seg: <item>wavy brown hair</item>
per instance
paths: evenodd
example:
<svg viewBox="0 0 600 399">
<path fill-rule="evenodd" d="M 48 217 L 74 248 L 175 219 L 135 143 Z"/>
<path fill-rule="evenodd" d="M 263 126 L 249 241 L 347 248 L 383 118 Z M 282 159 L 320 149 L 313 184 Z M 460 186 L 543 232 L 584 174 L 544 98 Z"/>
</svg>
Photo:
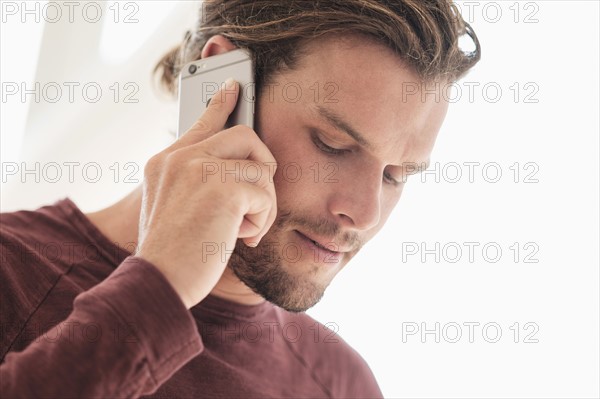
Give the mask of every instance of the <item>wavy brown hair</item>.
<svg viewBox="0 0 600 399">
<path fill-rule="evenodd" d="M 451 0 L 288 0 L 278 1 L 256 0 L 205 0 L 200 11 L 200 17 L 194 29 L 187 32 L 182 43 L 164 55 L 154 70 L 166 91 L 176 96 L 178 75 L 185 64 L 199 59 L 204 45 L 212 35 L 223 35 L 238 47 L 247 49 L 252 56 L 256 73 L 255 80 L 258 91 L 269 82 L 275 73 L 286 68 L 293 69 L 301 56 L 304 43 L 327 34 L 347 35 L 353 33 L 370 37 L 390 48 L 402 59 L 415 70 L 424 81 L 440 78 L 450 81 L 457 80 L 479 61 L 481 54 L 479 41 L 471 26 L 464 20 Z M 467 35 L 474 41 L 475 49 L 471 52 L 464 52 L 459 47 L 459 36 Z"/>
</svg>

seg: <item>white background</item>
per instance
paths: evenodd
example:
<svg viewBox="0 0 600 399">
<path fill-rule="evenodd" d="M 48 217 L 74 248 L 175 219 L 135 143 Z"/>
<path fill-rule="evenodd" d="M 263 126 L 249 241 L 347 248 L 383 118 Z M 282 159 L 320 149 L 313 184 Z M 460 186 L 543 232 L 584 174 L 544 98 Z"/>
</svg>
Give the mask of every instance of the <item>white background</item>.
<svg viewBox="0 0 600 399">
<path fill-rule="evenodd" d="M 410 182 L 386 227 L 333 282 L 322 301 L 308 312 L 323 323 L 335 323 L 338 333 L 368 360 L 386 397 L 511 397 L 599 397 L 599 163 L 599 4 L 595 1 L 502 1 L 498 2 L 461 2 L 463 14 L 479 35 L 484 58 L 453 92 L 454 101 L 433 153 L 431 172 Z M 58 22 L 35 21 L 36 14 L 23 14 L 22 2 L 2 2 L 1 44 L 1 147 L 2 165 L 1 210 L 32 209 L 68 196 L 85 212 L 106 207 L 134 188 L 147 158 L 172 141 L 169 131 L 175 129 L 176 105 L 158 97 L 151 87 L 150 71 L 161 55 L 180 40 L 196 18 L 198 5 L 192 2 L 135 2 L 135 7 L 98 1 L 104 12 L 96 24 L 82 18 L 83 1 L 75 10 L 72 24 L 64 5 Z M 37 104 L 29 94 L 21 101 L 21 83 L 31 90 L 35 83 L 57 82 L 64 90 L 57 104 L 46 100 L 57 92 L 46 91 Z M 21 175 L 23 166 L 32 169 L 38 161 L 41 168 L 52 162 L 62 165 L 62 177 L 54 184 L 32 174 Z M 81 88 L 87 82 L 97 82 L 103 93 L 97 104 L 84 100 Z M 95 161 L 104 175 L 94 184 L 94 168 L 82 175 L 82 167 Z M 70 183 L 63 162 L 80 162 Z M 65 82 L 80 82 L 71 104 Z M 128 82 L 135 83 L 137 103 L 125 103 L 124 95 L 134 92 Z M 46 7 L 47 17 L 56 19 L 56 11 Z M 123 23 L 130 13 L 139 22 Z M 16 83 L 20 91 L 15 95 L 7 95 Z M 55 179 L 55 169 L 46 169 L 47 177 Z M 470 177 L 466 162 L 476 163 Z M 35 9 L 35 2 L 27 2 L 27 9 Z M 46 3 L 39 2 L 39 18 Z M 475 248 L 471 260 L 467 244 Z M 116 86 L 121 96 L 114 101 Z M 503 174 L 494 184 L 498 170 Z"/>
</svg>

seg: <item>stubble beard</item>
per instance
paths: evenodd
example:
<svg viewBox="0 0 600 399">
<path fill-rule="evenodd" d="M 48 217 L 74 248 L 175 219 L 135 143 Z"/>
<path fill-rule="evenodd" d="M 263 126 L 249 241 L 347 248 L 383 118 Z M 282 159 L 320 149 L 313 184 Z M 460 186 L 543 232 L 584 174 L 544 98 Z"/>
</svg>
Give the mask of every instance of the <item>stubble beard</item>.
<svg viewBox="0 0 600 399">
<path fill-rule="evenodd" d="M 256 248 L 247 247 L 241 240 L 237 240 L 235 248 L 232 254 L 228 265 L 242 282 L 255 292 L 270 302 L 290 312 L 303 312 L 320 302 L 329 283 L 319 283 L 310 278 L 312 274 L 318 275 L 319 269 L 312 269 L 309 275 L 303 274 L 294 274 L 289 268 L 295 265 L 283 256 L 285 243 L 278 242 L 278 238 L 284 231 L 291 231 L 292 226 L 304 227 L 312 231 L 328 236 L 337 236 L 339 232 L 339 227 L 326 222 L 311 222 L 305 217 L 291 217 L 291 212 L 282 212 L 277 218 L 272 227 Z M 352 240 L 358 243 L 358 239 L 353 235 Z"/>
</svg>

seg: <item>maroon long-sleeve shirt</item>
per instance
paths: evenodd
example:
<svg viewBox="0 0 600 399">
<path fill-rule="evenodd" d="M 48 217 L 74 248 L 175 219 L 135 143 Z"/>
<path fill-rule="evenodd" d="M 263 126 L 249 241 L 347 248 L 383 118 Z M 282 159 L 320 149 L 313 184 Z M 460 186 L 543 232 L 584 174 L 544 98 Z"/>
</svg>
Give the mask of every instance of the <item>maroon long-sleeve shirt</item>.
<svg viewBox="0 0 600 399">
<path fill-rule="evenodd" d="M 92 397 L 113 398 L 146 396 L 160 398 L 191 397 L 241 398 L 294 397 L 383 397 L 366 362 L 337 335 L 304 313 L 290 313 L 267 302 L 254 306 L 240 305 L 211 295 L 190 310 L 186 308 L 163 275 L 150 263 L 129 253 L 124 246 L 110 242 L 69 199 L 36 210 L 1 214 L 0 227 L 0 311 L 0 393 L 2 398 L 29 397 Z"/>
</svg>

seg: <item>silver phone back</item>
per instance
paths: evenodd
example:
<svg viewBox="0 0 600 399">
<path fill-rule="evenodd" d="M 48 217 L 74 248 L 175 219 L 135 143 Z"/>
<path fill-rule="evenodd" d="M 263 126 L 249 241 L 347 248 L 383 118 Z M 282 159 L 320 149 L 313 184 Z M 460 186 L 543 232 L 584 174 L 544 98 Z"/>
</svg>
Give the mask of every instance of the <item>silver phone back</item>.
<svg viewBox="0 0 600 399">
<path fill-rule="evenodd" d="M 254 78 L 254 73 L 251 59 L 245 50 L 238 49 L 222 54 L 195 61 L 188 64 L 182 69 L 179 78 L 179 113 L 177 133 L 178 138 L 189 129 L 203 113 L 210 99 L 216 91 L 223 87 L 225 80 L 231 77 L 238 82 L 240 89 L 237 105 L 227 121 L 225 128 L 241 124 L 253 128 L 255 95 Z"/>
</svg>

